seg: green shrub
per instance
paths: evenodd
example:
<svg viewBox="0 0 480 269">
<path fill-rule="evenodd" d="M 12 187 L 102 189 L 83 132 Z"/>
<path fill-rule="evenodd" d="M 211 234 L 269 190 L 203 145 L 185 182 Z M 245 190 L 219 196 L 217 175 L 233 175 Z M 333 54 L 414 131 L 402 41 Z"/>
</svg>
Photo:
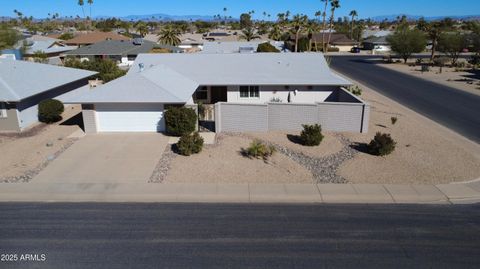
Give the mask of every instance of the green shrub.
<svg viewBox="0 0 480 269">
<path fill-rule="evenodd" d="M 308 146 L 316 146 L 320 144 L 324 137 L 321 132 L 321 126 L 317 124 L 313 125 L 302 125 L 304 129 L 302 131 L 300 137 L 301 140 L 303 145 Z"/>
<path fill-rule="evenodd" d="M 397 117 L 391 117 L 391 121 L 392 125 L 395 125 L 398 119 Z"/>
<path fill-rule="evenodd" d="M 187 156 L 201 152 L 204 142 L 203 138 L 200 136 L 198 132 L 194 132 L 196 133 L 183 135 L 179 140 L 177 144 L 177 148 L 180 154 Z"/>
<path fill-rule="evenodd" d="M 254 158 L 266 160 L 276 152 L 276 150 L 274 146 L 270 145 L 266 145 L 260 141 L 258 140 L 254 140 L 247 149 L 242 149 L 243 154 L 249 157 L 250 158 Z"/>
<path fill-rule="evenodd" d="M 193 109 L 185 107 L 171 107 L 165 111 L 166 130 L 168 134 L 176 136 L 181 136 L 189 134 L 195 131 L 197 120 L 197 114 Z"/>
<path fill-rule="evenodd" d="M 377 132 L 373 140 L 369 143 L 368 148 L 368 152 L 373 155 L 380 156 L 384 156 L 389 154 L 393 152 L 395 148 L 396 144 L 396 142 L 391 138 L 390 134 L 383 134 L 379 132 Z"/>
<path fill-rule="evenodd" d="M 276 53 L 280 52 L 276 47 L 271 44 L 267 42 L 266 42 L 258 45 L 257 52 L 272 52 Z"/>
<path fill-rule="evenodd" d="M 61 114 L 63 113 L 64 109 L 64 108 L 63 104 L 59 101 L 55 99 L 48 99 L 40 102 L 38 106 L 38 117 L 39 121 L 46 123 L 52 123 L 60 121 L 62 118 Z"/>
<path fill-rule="evenodd" d="M 362 93 L 362 89 L 357 85 L 353 85 L 355 86 L 351 86 L 347 87 L 347 90 L 353 94 L 357 96 L 360 96 Z"/>
</svg>

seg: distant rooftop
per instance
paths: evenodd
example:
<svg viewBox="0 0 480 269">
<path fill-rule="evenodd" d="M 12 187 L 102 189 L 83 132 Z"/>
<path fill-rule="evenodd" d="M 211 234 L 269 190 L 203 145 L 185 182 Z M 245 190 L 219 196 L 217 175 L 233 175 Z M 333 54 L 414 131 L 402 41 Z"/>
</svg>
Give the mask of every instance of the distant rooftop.
<svg viewBox="0 0 480 269">
<path fill-rule="evenodd" d="M 97 31 L 95 32 L 86 33 L 82 34 L 79 34 L 73 38 L 64 42 L 68 45 L 87 45 L 96 43 L 107 40 L 122 40 L 126 41 L 131 39 L 127 37 L 116 33 L 110 32 L 101 32 Z"/>
<path fill-rule="evenodd" d="M 77 56 L 104 55 L 120 55 L 124 56 L 131 55 L 137 55 L 141 53 L 147 53 L 151 51 L 157 44 L 154 42 L 146 40 L 139 41 L 131 40 L 108 40 L 106 41 L 102 41 L 91 45 L 85 46 L 65 53 L 63 54 L 67 56 L 72 55 Z"/>
</svg>

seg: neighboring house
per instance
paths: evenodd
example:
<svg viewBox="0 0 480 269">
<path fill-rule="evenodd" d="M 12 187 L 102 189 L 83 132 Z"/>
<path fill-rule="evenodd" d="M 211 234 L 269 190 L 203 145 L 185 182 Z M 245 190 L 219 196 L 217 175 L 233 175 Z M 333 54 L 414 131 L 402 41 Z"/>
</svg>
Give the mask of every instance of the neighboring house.
<svg viewBox="0 0 480 269">
<path fill-rule="evenodd" d="M 301 110 L 303 106 L 315 107 L 320 103 L 330 107 L 319 115 L 333 122 L 327 129 L 342 130 L 365 131 L 366 104 L 339 87 L 352 84 L 343 78 L 331 72 L 322 54 L 318 53 L 259 53 L 253 54 L 140 54 L 127 75 L 101 86 L 85 94 L 69 99 L 65 103 L 82 104 L 84 124 L 86 132 L 165 132 L 165 125 L 163 114 L 169 105 L 193 105 L 199 102 L 206 104 L 215 104 L 215 113 L 222 111 L 223 118 L 215 114 L 215 124 L 219 124 L 219 131 L 229 130 L 226 126 L 240 125 L 237 130 L 242 130 L 242 121 L 249 119 L 254 126 L 265 126 L 263 117 L 247 116 L 258 106 L 269 106 L 271 102 L 285 106 L 285 110 L 274 113 L 271 118 L 283 117 L 282 122 L 289 123 L 289 115 L 299 115 L 288 111 L 293 108 Z M 297 117 L 303 124 L 318 116 L 318 111 L 311 114 Z M 240 106 L 229 111 L 235 115 L 228 117 L 227 105 Z M 350 102 L 355 108 L 355 115 L 351 116 Z M 344 127 L 354 123 L 355 127 L 350 128 Z"/>
<path fill-rule="evenodd" d="M 88 78 L 96 73 L 94 72 L 50 65 L 21 61 L 16 61 L 0 59 L 0 131 L 13 131 L 18 132 L 30 126 L 38 121 L 38 103 L 46 99 L 56 98 L 62 101 L 62 95 L 68 93 L 88 84 Z"/>
<path fill-rule="evenodd" d="M 202 49 L 201 53 L 213 54 L 224 53 L 255 53 L 257 50 L 259 44 L 268 42 L 270 41 L 249 41 L 251 42 L 243 41 L 232 42 L 205 42 Z M 280 51 L 284 51 L 283 44 L 284 46 L 284 42 L 272 41 L 270 43 L 274 46 Z"/>
<path fill-rule="evenodd" d="M 238 41 L 239 37 L 239 33 L 237 31 L 215 30 L 210 32 L 203 34 L 203 39 L 207 41 Z"/>
<path fill-rule="evenodd" d="M 337 33 L 332 33 L 330 39 L 330 44 L 329 42 L 330 47 L 337 48 L 341 52 L 349 52 L 352 47 L 360 45 L 358 44 L 360 43 L 349 38 L 345 34 Z M 327 43 L 328 41 L 329 33 L 324 34 L 320 32 L 321 33 L 314 33 L 311 39 L 312 45 L 312 49 L 318 48 L 320 50 L 323 46 L 323 40 Z M 289 39 L 286 43 L 287 48 L 293 52 L 295 48 L 295 35 L 291 35 Z M 299 38 L 307 38 L 307 36 L 303 35 Z M 323 38 L 324 35 L 324 39 Z"/>
<path fill-rule="evenodd" d="M 126 41 L 130 40 L 130 38 L 113 32 L 103 32 L 95 31 L 97 32 L 84 33 L 76 35 L 73 39 L 67 40 L 64 43 L 70 46 L 86 46 L 100 42 L 108 40 L 122 40 Z"/>
<path fill-rule="evenodd" d="M 149 53 L 158 45 L 154 42 L 140 39 L 135 39 L 133 40 L 109 40 L 100 42 L 90 45 L 81 47 L 75 50 L 64 53 L 61 56 L 62 59 L 69 57 L 74 57 L 83 61 L 85 60 L 106 59 L 110 59 L 117 62 L 119 66 L 131 66 L 135 60 L 138 54 L 145 53 Z"/>
<path fill-rule="evenodd" d="M 381 52 L 390 52 L 391 48 L 388 41 L 387 40 L 387 36 L 382 36 L 380 37 L 371 37 L 363 41 L 362 44 L 363 49 Z"/>
<path fill-rule="evenodd" d="M 21 42 L 21 46 L 25 48 L 25 53 L 24 51 L 23 57 L 27 59 L 32 58 L 37 52 L 41 52 L 45 54 L 49 58 L 56 57 L 63 53 L 77 49 L 77 46 L 67 46 L 63 40 L 56 39 L 50 38 L 46 38 L 36 39 L 32 37 L 25 40 Z"/>
<path fill-rule="evenodd" d="M 382 37 L 387 36 L 393 34 L 393 31 L 387 30 L 382 30 L 376 29 L 378 30 L 365 29 L 362 33 L 362 37 L 366 38 L 375 37 Z"/>
</svg>

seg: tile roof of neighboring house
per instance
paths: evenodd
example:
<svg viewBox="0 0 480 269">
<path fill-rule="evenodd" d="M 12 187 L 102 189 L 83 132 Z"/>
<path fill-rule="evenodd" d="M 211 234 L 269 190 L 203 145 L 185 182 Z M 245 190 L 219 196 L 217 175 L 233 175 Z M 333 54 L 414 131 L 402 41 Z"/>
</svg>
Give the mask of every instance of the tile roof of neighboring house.
<svg viewBox="0 0 480 269">
<path fill-rule="evenodd" d="M 131 55 L 137 55 L 141 53 L 147 53 L 151 51 L 157 44 L 154 42 L 144 40 L 138 43 L 133 40 L 123 41 L 125 40 L 108 40 L 85 46 L 62 54 L 68 56 L 107 55 L 120 55 L 124 56 Z"/>
<path fill-rule="evenodd" d="M 351 85 L 349 81 L 331 72 L 322 54 L 318 53 L 258 53 L 254 54 L 140 54 L 126 76 L 101 86 L 84 95 L 70 99 L 66 103 L 102 103 L 115 102 L 122 103 L 135 102 L 183 103 L 187 102 L 199 85 L 219 85 L 223 86 L 236 85 Z"/>
<path fill-rule="evenodd" d="M 124 40 L 126 41 L 131 39 L 128 37 L 111 32 L 100 32 L 96 31 L 98 32 L 92 32 L 88 33 L 80 34 L 71 39 L 64 42 L 68 45 L 88 45 L 96 43 L 107 40 Z"/>
<path fill-rule="evenodd" d="M 29 62 L 23 61 L 17 61 L 0 59 L 0 101 L 11 102 L 17 102 L 34 95 L 39 94 L 60 86 L 89 77 L 96 74 L 96 72 L 94 72 L 83 70 Z"/>
</svg>

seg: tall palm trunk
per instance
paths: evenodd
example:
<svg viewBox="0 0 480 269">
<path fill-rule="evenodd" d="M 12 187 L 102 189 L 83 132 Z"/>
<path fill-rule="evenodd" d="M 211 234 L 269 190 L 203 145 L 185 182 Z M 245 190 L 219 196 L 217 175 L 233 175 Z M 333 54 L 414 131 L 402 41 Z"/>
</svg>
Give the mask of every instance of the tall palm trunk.
<svg viewBox="0 0 480 269">
<path fill-rule="evenodd" d="M 434 61 L 436 51 L 437 43 L 437 36 L 434 36 L 432 39 L 432 46 L 430 59 L 430 63 L 433 63 Z"/>
<path fill-rule="evenodd" d="M 322 15 L 323 16 L 322 27 L 322 47 L 324 53 L 325 51 L 325 39 L 326 23 L 327 9 L 329 1 L 330 0 L 325 0 L 324 11 Z"/>
<path fill-rule="evenodd" d="M 335 9 L 333 9 L 331 10 L 332 14 L 331 12 L 331 17 L 329 27 L 329 33 L 327 42 L 326 46 L 326 50 L 325 48 L 324 53 L 327 53 L 328 51 L 329 46 L 331 39 L 333 24 L 334 19 L 334 15 Z"/>
<path fill-rule="evenodd" d="M 298 52 L 299 34 L 300 30 L 297 30 L 295 34 L 295 52 Z"/>
<path fill-rule="evenodd" d="M 354 17 L 352 14 L 351 29 L 351 38 L 353 41 L 353 37 L 354 25 Z"/>
</svg>

